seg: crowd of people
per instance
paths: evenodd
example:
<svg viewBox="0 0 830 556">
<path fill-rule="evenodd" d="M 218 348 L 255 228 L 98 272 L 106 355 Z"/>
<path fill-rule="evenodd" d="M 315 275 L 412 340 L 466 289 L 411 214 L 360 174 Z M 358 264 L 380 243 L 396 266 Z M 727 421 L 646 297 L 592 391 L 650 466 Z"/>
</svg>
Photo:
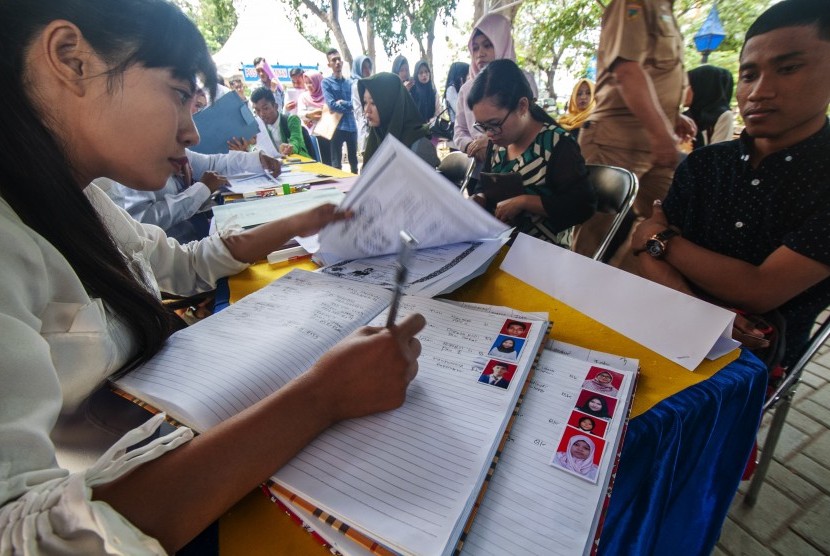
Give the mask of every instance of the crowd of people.
<svg viewBox="0 0 830 556">
<path fill-rule="evenodd" d="M 487 13 L 470 31 L 469 61 L 453 63 L 441 94 L 429 63 L 396 58 L 390 72 L 375 72 L 373 60 L 361 55 L 347 71 L 337 49 L 326 52 L 330 76 L 314 71 L 291 71 L 292 88 L 283 87 L 264 58 L 253 61 L 262 83 L 249 98 L 261 127 L 257 138 L 238 138 L 227 155 L 200 155 L 189 150 L 199 139 L 192 113 L 230 89 L 245 98 L 242 81 L 233 78 L 223 90 L 204 40 L 188 17 L 166 0 L 117 0 L 105 11 L 92 0 L 6 0 L 0 4 L 0 44 L 3 48 L 0 168 L 0 316 L 4 357 L 0 372 L 0 553 L 160 553 L 178 550 L 325 429 L 338 421 L 399 407 L 416 372 L 424 317 L 413 314 L 389 329 L 363 327 L 325 354 L 301 377 L 234 418 L 196 437 L 185 428 L 159 438 L 159 421 L 131 415 L 104 384 L 108 376 L 153 357 L 182 321 L 160 302 L 161 292 L 187 295 L 213 288 L 217 279 L 239 272 L 295 236 L 306 236 L 352 215 L 327 205 L 252 229 L 207 235 L 197 210 L 229 173 L 262 169 L 280 173 L 279 156 L 297 153 L 340 167 L 344 146 L 351 171 L 358 173 L 358 149 L 372 165 L 380 142 L 392 134 L 433 167 L 439 164 L 429 126 L 445 106 L 454 124 L 453 146 L 476 161 L 470 199 L 519 230 L 590 255 L 603 228 L 586 165 L 603 164 L 628 168 L 641 182 L 634 209 L 637 222 L 623 234 L 613 263 L 655 281 L 746 314 L 780 312 L 786 322 L 783 367 L 791 363 L 805 343 L 814 318 L 830 304 L 830 126 L 830 5 L 824 0 L 784 0 L 768 9 L 746 30 L 735 96 L 746 129 L 733 141 L 732 80 L 727 71 L 705 66 L 687 73 L 682 62 L 683 43 L 669 0 L 612 1 L 607 4 L 598 46 L 596 84 L 584 79 L 575 84 L 566 114 L 557 121 L 538 106 L 535 79 L 518 65 L 508 18 Z M 591 472 L 592 442 L 579 435 L 559 457 L 563 465 Z M 739 317 L 734 334 L 749 347 L 763 349 L 766 332 Z M 579 409 L 594 418 L 608 413 L 598 394 Z M 677 146 L 684 140 L 694 141 L 694 150 L 684 158 Z M 598 377 L 592 391 L 608 390 L 607 379 Z M 315 132 L 330 126 L 328 138 Z"/>
</svg>

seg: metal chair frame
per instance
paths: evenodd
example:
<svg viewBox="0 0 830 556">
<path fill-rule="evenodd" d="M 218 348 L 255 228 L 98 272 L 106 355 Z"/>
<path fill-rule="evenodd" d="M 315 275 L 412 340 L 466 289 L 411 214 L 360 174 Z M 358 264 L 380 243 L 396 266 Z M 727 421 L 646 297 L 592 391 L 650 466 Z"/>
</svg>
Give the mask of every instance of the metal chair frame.
<svg viewBox="0 0 830 556">
<path fill-rule="evenodd" d="M 762 414 L 773 410 L 772 418 L 765 442 L 753 476 L 744 499 L 744 503 L 751 507 L 755 505 L 761 488 L 774 455 L 775 448 L 779 439 L 797 387 L 801 379 L 804 369 L 819 349 L 830 336 L 830 316 L 828 316 L 816 332 L 800 357 L 776 390 L 763 406 Z"/>
<path fill-rule="evenodd" d="M 436 170 L 460 189 L 460 193 L 464 194 L 469 183 L 475 164 L 474 159 L 459 151 L 448 154 L 441 162 Z M 462 177 L 460 183 L 458 177 L 451 177 L 447 174 L 452 170 L 452 176 L 457 175 Z M 463 174 L 459 171 L 466 164 L 466 168 Z"/>
<path fill-rule="evenodd" d="M 602 241 L 596 250 L 592 259 L 605 262 L 604 258 L 614 236 L 620 228 L 632 206 L 638 190 L 639 184 L 636 175 L 626 169 L 614 166 L 600 165 L 587 165 L 589 180 L 597 195 L 598 202 L 597 213 L 616 214 Z M 610 173 L 616 182 L 616 188 L 612 189 L 601 183 Z"/>
</svg>

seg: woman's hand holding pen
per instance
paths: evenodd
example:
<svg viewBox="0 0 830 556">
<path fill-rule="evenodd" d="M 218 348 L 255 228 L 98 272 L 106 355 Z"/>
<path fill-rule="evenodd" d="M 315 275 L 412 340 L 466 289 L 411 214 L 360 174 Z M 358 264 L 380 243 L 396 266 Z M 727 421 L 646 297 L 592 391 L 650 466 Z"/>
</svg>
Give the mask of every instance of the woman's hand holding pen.
<svg viewBox="0 0 830 556">
<path fill-rule="evenodd" d="M 421 343 L 414 337 L 427 323 L 421 314 L 411 314 L 390 328 L 362 327 L 347 337 L 322 356 L 307 374 L 301 379 L 316 381 L 315 390 L 325 397 L 321 405 L 326 408 L 332 423 L 342 420 L 397 408 L 405 401 L 407 387 L 417 374 L 418 366 L 417 359 L 421 352 Z"/>
</svg>

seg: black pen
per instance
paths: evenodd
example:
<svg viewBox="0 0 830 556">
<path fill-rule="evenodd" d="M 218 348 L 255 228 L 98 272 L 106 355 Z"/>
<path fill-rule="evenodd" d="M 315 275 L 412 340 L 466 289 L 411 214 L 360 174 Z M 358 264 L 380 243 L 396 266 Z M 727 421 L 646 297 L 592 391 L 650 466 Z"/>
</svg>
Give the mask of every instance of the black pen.
<svg viewBox="0 0 830 556">
<path fill-rule="evenodd" d="M 395 323 L 399 305 L 403 292 L 403 288 L 407 279 L 409 259 L 413 250 L 417 248 L 419 242 L 412 236 L 407 231 L 401 230 L 399 235 L 401 240 L 401 249 L 398 256 L 395 288 L 393 292 L 393 297 L 389 307 L 389 311 L 386 326 L 388 328 L 392 327 Z"/>
</svg>

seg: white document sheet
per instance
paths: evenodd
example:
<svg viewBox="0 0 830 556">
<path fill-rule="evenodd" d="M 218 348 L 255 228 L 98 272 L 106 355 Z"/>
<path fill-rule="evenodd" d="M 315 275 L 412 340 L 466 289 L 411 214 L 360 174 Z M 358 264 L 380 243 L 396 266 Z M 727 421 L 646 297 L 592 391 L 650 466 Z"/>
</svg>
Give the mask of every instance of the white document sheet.
<svg viewBox="0 0 830 556">
<path fill-rule="evenodd" d="M 248 194 L 264 190 L 278 188 L 285 184 L 292 185 L 306 184 L 334 179 L 329 177 L 319 175 L 315 173 L 299 171 L 284 168 L 280 175 L 275 177 L 267 173 L 241 175 L 228 177 L 228 185 L 223 190 L 229 193 L 242 194 Z"/>
<path fill-rule="evenodd" d="M 290 216 L 303 211 L 328 203 L 337 205 L 341 203 L 345 194 L 336 189 L 321 189 L 287 195 L 262 198 L 246 201 L 239 201 L 213 207 L 215 230 L 221 232 L 233 226 L 248 228 Z"/>
<path fill-rule="evenodd" d="M 340 261 L 396 253 L 400 247 L 399 231 L 406 230 L 419 241 L 419 248 L 424 248 L 497 237 L 509 228 L 475 203 L 463 197 L 458 190 L 421 159 L 389 134 L 371 160 L 348 195 L 342 206 L 355 212 L 354 218 L 327 226 L 320 233 L 320 250 L 317 255 L 326 266 Z"/>
<path fill-rule="evenodd" d="M 223 187 L 224 191 L 231 193 L 242 194 L 248 192 L 279 187 L 280 183 L 271 174 L 261 173 L 249 173 L 232 176 L 227 176 L 228 185 Z"/>
<path fill-rule="evenodd" d="M 546 350 L 540 360 L 510 433 L 509 438 L 464 545 L 462 554 L 498 556 L 505 554 L 576 556 L 590 553 L 622 433 L 622 426 L 627 415 L 635 373 L 625 373 L 619 392 L 620 403 L 604 434 L 606 445 L 601 457 L 597 483 L 592 483 L 568 474 L 549 464 L 561 434 L 574 410 L 574 400 L 580 393 L 583 381 L 592 364 Z"/>
<path fill-rule="evenodd" d="M 451 291 L 485 270 L 487 264 L 507 241 L 506 237 L 502 239 L 460 243 L 418 250 L 413 253 L 408 265 L 408 280 L 402 291 L 406 294 L 431 297 Z M 320 272 L 342 278 L 373 284 L 392 289 L 395 285 L 397 270 L 397 254 L 354 260 L 344 261 L 322 268 Z"/>
<path fill-rule="evenodd" d="M 533 321 L 518 363 L 518 368 L 506 391 L 478 381 L 481 369 L 469 364 L 475 358 L 487 363 L 486 353 L 504 323 L 504 317 L 420 297 L 405 296 L 400 305 L 401 318 L 415 310 L 426 317 L 428 325 L 418 336 L 422 346 L 418 375 L 409 386 L 406 403 L 397 410 L 339 423 L 325 432 L 272 477 L 274 481 L 336 517 L 349 516 L 348 524 L 393 550 L 409 554 L 435 555 L 451 553 L 480 488 L 536 352 L 532 347 L 542 340 L 547 330 L 546 323 Z M 380 326 L 385 322 L 385 311 L 370 324 Z"/>
<path fill-rule="evenodd" d="M 732 312 L 621 270 L 520 233 L 502 264 L 501 269 L 689 370 L 693 370 L 707 357 L 715 359 L 739 347 L 739 343 L 731 339 L 731 331 L 735 316 Z"/>
<path fill-rule="evenodd" d="M 497 556 L 505 554 L 528 554 L 573 556 L 588 553 L 593 545 L 600 515 L 599 510 L 610 482 L 609 474 L 618 452 L 623 423 L 627 415 L 637 369 L 637 360 L 629 360 L 619 391 L 620 407 L 602 435 L 608 444 L 602 455 L 598 480 L 594 484 L 571 476 L 549 465 L 556 443 L 574 410 L 574 402 L 581 390 L 586 372 L 596 364 L 595 357 L 616 360 L 625 358 L 611 354 L 602 354 L 571 344 L 556 341 L 556 348 L 576 355 L 578 359 L 548 349 L 543 352 L 509 437 L 462 550 L 462 554 Z M 370 551 L 284 497 L 277 495 L 287 507 L 343 554 L 348 556 L 371 555 Z M 532 314 L 484 307 L 486 312 L 509 314 L 513 318 L 528 319 Z M 599 363 L 600 367 L 621 370 L 618 366 Z"/>
</svg>

